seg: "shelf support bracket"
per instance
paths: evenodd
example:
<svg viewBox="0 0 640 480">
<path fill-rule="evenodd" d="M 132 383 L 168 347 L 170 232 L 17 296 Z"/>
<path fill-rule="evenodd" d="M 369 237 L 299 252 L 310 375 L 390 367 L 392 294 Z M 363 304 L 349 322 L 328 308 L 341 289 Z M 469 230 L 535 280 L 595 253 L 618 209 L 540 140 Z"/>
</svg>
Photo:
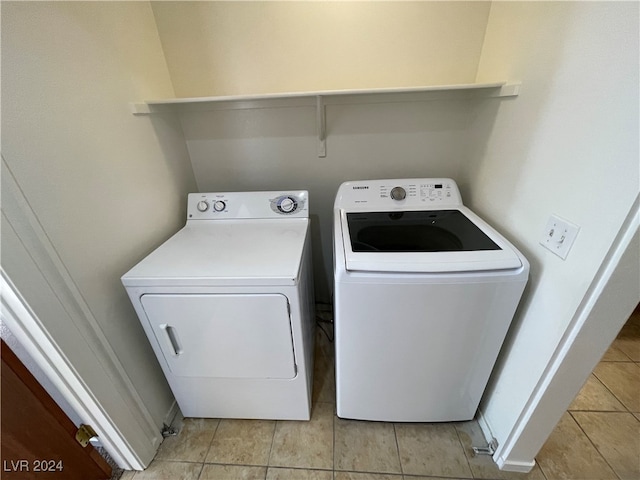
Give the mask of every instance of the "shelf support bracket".
<svg viewBox="0 0 640 480">
<path fill-rule="evenodd" d="M 150 106 L 145 102 L 132 102 L 128 105 L 130 106 L 130 110 L 132 114 L 137 116 L 144 115 L 148 115 L 152 113 L 151 110 Z"/>
<path fill-rule="evenodd" d="M 498 91 L 491 94 L 490 97 L 515 97 L 519 95 L 521 86 L 521 83 L 507 83 L 502 85 Z"/>
<path fill-rule="evenodd" d="M 326 157 L 326 110 L 323 96 L 319 95 L 316 98 L 316 124 L 318 140 L 318 157 L 322 158 Z"/>
</svg>

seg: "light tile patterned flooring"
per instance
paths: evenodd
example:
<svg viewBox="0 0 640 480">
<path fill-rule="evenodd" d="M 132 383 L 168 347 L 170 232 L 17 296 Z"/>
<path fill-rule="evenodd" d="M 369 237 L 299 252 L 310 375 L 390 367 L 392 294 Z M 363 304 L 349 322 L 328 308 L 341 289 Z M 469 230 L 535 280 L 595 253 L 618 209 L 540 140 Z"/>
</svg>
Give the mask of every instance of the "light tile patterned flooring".
<svg viewBox="0 0 640 480">
<path fill-rule="evenodd" d="M 319 330 L 316 354 L 315 379 L 312 418 L 310 422 L 212 419 L 185 419 L 179 435 L 165 439 L 154 461 L 145 472 L 125 472 L 121 480 L 228 480 L 417 480 L 466 479 L 589 480 L 640 480 L 640 310 L 636 310 L 559 423 L 537 457 L 537 464 L 529 474 L 500 472 L 489 457 L 473 457 L 471 446 L 482 444 L 482 435 L 476 422 L 436 424 L 410 424 L 352 421 L 338 418 L 335 414 L 335 390 L 332 346 Z"/>
</svg>

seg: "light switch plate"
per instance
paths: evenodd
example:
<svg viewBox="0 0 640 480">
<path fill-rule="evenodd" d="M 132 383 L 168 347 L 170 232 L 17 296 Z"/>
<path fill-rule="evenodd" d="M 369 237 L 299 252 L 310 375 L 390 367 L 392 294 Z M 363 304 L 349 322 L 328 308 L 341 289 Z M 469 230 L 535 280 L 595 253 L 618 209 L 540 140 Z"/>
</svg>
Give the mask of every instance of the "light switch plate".
<svg viewBox="0 0 640 480">
<path fill-rule="evenodd" d="M 551 215 L 547 223 L 543 236 L 540 241 L 540 244 L 564 260 L 567 256 L 577 236 L 580 227 L 555 215 Z"/>
</svg>

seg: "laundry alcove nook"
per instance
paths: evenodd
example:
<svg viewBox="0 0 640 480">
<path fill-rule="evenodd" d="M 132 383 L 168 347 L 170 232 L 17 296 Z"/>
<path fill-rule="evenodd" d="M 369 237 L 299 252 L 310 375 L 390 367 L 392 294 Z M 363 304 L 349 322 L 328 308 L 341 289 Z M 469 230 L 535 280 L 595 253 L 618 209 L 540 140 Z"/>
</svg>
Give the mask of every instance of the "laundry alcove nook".
<svg viewBox="0 0 640 480">
<path fill-rule="evenodd" d="M 156 99 L 130 103 L 131 112 L 142 122 L 147 118 L 154 124 L 154 117 L 170 115 L 179 121 L 199 191 L 243 191 L 296 188 L 301 184 L 310 191 L 316 293 L 320 301 L 331 302 L 331 207 L 336 189 L 343 181 L 356 178 L 385 178 L 431 175 L 455 178 L 474 161 L 474 143 L 483 142 L 470 132 L 479 124 L 490 126 L 495 109 L 478 106 L 518 97 L 520 83 L 488 82 L 478 83 L 389 88 L 329 90 L 281 93 Z"/>
<path fill-rule="evenodd" d="M 29 218 L 19 209 L 9 210 L 7 190 L 3 188 L 3 218 L 13 227 L 35 224 L 43 235 L 19 234 L 27 256 L 53 266 L 32 251 L 42 238 L 56 258 L 52 299 L 74 291 L 78 323 L 101 342 L 86 351 L 108 367 L 121 398 L 135 397 L 142 425 L 123 420 L 119 425 L 137 448 L 141 464 L 153 458 L 153 432 L 170 416 L 173 400 L 118 278 L 183 224 L 187 193 L 194 191 L 242 191 L 308 187 L 318 297 L 328 299 L 332 268 L 330 212 L 338 185 L 345 180 L 408 177 L 454 177 L 466 202 L 509 237 L 532 261 L 532 284 L 484 408 L 501 448 L 498 461 L 527 465 L 551 425 L 558 401 L 536 414 L 546 423 L 521 421 L 524 409 L 533 409 L 556 347 L 588 303 L 585 299 L 638 194 L 638 3 L 630 2 L 6 2 L 2 3 L 2 131 L 3 179 L 14 178 Z M 33 290 L 37 269 L 16 261 L 18 248 L 7 241 L 11 228 L 3 228 L 3 267 L 52 336 L 63 347 L 76 327 L 50 318 L 53 301 Z M 551 212 L 580 225 L 581 234 L 566 262 L 546 253 L 537 242 Z M 488 98 L 511 85 L 472 89 L 454 87 L 496 82 L 523 82 L 518 97 Z M 74 365 L 90 364 L 75 347 L 62 348 Z M 114 395 L 96 396 L 116 419 L 128 412 L 109 405 Z M 631 283 L 622 283 L 616 295 L 638 296 Z M 581 371 L 573 368 L 568 374 L 577 392 Z M 597 314 L 592 321 L 615 326 L 615 319 Z M 567 395 L 569 382 L 558 380 L 558 389 Z M 308 92 L 289 99 L 281 92 Z M 420 85 L 432 85 L 424 92 L 410 91 Z M 351 88 L 349 95 L 329 93 Z M 519 441 L 519 431 L 531 436 Z"/>
</svg>

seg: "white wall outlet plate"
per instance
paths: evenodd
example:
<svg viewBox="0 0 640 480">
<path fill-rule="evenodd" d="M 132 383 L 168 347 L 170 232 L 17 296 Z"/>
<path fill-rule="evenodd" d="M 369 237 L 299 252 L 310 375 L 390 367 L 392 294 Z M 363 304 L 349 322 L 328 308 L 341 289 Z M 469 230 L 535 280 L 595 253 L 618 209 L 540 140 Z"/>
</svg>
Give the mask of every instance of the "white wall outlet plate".
<svg viewBox="0 0 640 480">
<path fill-rule="evenodd" d="M 564 260 L 567 256 L 574 242 L 580 227 L 555 215 L 551 215 L 547 223 L 543 236 L 540 241 L 540 244 Z"/>
</svg>

